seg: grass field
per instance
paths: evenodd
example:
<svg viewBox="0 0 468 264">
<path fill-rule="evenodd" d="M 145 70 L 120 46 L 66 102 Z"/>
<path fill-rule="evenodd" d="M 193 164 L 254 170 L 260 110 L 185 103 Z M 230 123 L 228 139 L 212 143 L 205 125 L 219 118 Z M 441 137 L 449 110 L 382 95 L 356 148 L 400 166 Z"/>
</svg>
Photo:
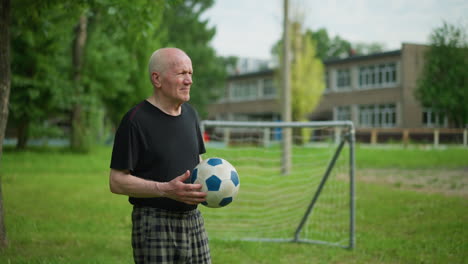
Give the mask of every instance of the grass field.
<svg viewBox="0 0 468 264">
<path fill-rule="evenodd" d="M 321 245 L 278 243 L 226 241 L 215 239 L 210 241 L 213 263 L 444 263 L 468 263 L 468 149 L 458 148 L 436 149 L 412 148 L 407 149 L 391 148 L 372 148 L 361 146 L 356 149 L 357 182 L 356 248 L 351 250 Z M 130 240 L 130 207 L 125 197 L 111 194 L 108 189 L 108 180 L 110 148 L 104 147 L 95 150 L 92 155 L 75 154 L 60 150 L 39 150 L 19 152 L 8 150 L 4 152 L 0 165 L 9 247 L 0 251 L 0 263 L 132 263 Z"/>
</svg>

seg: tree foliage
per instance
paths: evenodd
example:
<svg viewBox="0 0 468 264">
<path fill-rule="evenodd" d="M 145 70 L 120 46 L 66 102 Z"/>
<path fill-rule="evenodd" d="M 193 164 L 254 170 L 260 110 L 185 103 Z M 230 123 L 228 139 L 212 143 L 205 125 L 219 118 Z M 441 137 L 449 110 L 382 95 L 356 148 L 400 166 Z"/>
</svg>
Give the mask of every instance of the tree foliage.
<svg viewBox="0 0 468 264">
<path fill-rule="evenodd" d="M 306 119 L 306 115 L 315 109 L 319 102 L 325 86 L 323 79 L 324 69 L 322 61 L 317 57 L 316 46 L 315 42 L 302 30 L 302 24 L 298 21 L 291 22 L 290 40 L 291 54 L 292 60 L 290 65 L 291 69 L 291 100 L 292 120 L 297 121 L 302 121 Z M 282 40 L 275 45 L 273 52 L 275 56 L 279 57 L 280 65 L 283 65 L 282 44 Z M 276 81 L 281 90 L 281 84 L 281 69 L 277 69 L 276 76 Z"/>
<path fill-rule="evenodd" d="M 315 31 L 308 29 L 305 34 L 316 43 L 317 57 L 323 60 L 334 58 L 340 58 L 357 55 L 363 55 L 381 52 L 385 49 L 384 45 L 376 42 L 372 43 L 352 43 L 349 41 L 344 39 L 338 35 L 331 37 L 325 28 L 321 28 Z"/>
<path fill-rule="evenodd" d="M 129 2 L 122 1 L 115 3 L 111 1 L 107 4 L 90 6 L 88 11 L 89 21 L 89 40 L 86 49 L 86 60 L 84 70 L 85 76 L 84 85 L 89 92 L 101 100 L 105 107 L 107 116 L 113 124 L 117 124 L 125 111 L 143 99 L 150 96 L 152 91 L 147 72 L 148 59 L 152 52 L 166 41 L 166 30 L 162 22 L 164 1 L 141 0 Z"/>
<path fill-rule="evenodd" d="M 385 50 L 385 46 L 384 44 L 375 42 L 371 43 L 365 43 L 359 42 L 353 44 L 352 51 L 353 52 L 357 55 L 364 55 L 382 52 Z"/>
<path fill-rule="evenodd" d="M 182 49 L 187 52 L 191 58 L 194 70 L 194 80 L 191 91 L 191 98 L 190 103 L 194 105 L 199 111 L 202 116 L 206 115 L 205 106 L 220 95 L 220 90 L 223 86 L 226 75 L 225 59 L 217 56 L 215 50 L 210 46 L 210 42 L 214 36 L 216 32 L 215 28 L 209 28 L 207 20 L 201 20 L 201 14 L 214 4 L 214 0 L 187 0 L 185 1 L 167 1 L 166 8 L 164 15 L 164 21 L 168 31 L 168 44 Z"/>
<path fill-rule="evenodd" d="M 461 26 L 456 26 L 445 23 L 440 27 L 434 29 L 430 36 L 430 47 L 425 55 L 425 62 L 422 74 L 416 90 L 416 96 L 423 106 L 432 108 L 435 112 L 444 113 L 456 127 L 465 127 L 468 123 L 468 43 L 466 30 Z"/>
<path fill-rule="evenodd" d="M 309 30 L 305 31 L 307 36 L 316 43 L 317 57 L 323 60 L 330 58 L 340 57 L 348 55 L 351 49 L 351 43 L 348 41 L 343 39 L 339 36 L 335 36 L 334 38 L 330 38 L 326 29 L 325 28 L 321 28 L 316 31 Z"/>
<path fill-rule="evenodd" d="M 324 67 L 321 59 L 317 57 L 315 41 L 304 32 L 302 28 L 302 23 L 298 20 L 293 20 L 290 24 L 290 43 L 291 51 L 290 76 L 291 105 L 292 121 L 302 121 L 307 120 L 307 115 L 313 111 L 317 107 L 325 87 L 323 78 L 324 72 Z M 294 137 L 297 143 L 307 142 L 310 134 L 307 129 L 293 129 Z M 282 49 L 283 42 L 281 41 L 275 45 L 273 51 L 275 56 L 279 57 L 280 65 L 284 65 L 284 61 Z M 282 84 L 282 76 L 280 67 L 275 73 L 277 86 L 279 90 L 284 89 L 280 84 Z M 283 94 L 280 90 L 279 94 Z"/>
<path fill-rule="evenodd" d="M 147 72 L 148 59 L 153 51 L 164 46 L 175 46 L 183 49 L 191 56 L 195 71 L 192 101 L 201 111 L 212 98 L 218 94 L 215 88 L 220 87 L 226 73 L 222 58 L 217 57 L 214 50 L 209 44 L 215 33 L 215 28 L 208 28 L 208 22 L 201 19 L 201 14 L 213 4 L 213 0 L 174 1 L 160 0 L 115 1 L 109 0 L 58 1 L 50 0 L 42 1 L 18 0 L 13 2 L 12 44 L 13 78 L 10 110 L 11 126 L 18 128 L 21 148 L 25 146 L 29 136 L 42 136 L 31 134 L 40 130 L 43 136 L 50 136 L 59 125 L 72 126 L 68 135 L 75 150 L 88 150 L 97 137 L 104 138 L 105 130 L 118 124 L 124 112 L 143 99 L 151 95 L 152 89 Z M 79 49 L 77 47 L 79 33 L 81 37 Z M 46 133 L 44 127 L 51 128 Z"/>
<path fill-rule="evenodd" d="M 364 55 L 381 52 L 385 50 L 385 44 L 375 42 L 371 43 L 353 43 L 349 41 L 342 38 L 341 36 L 337 35 L 333 37 L 329 35 L 328 31 L 324 28 L 321 28 L 315 31 L 307 29 L 305 34 L 315 43 L 316 47 L 316 56 L 323 61 L 333 58 L 343 58 L 351 56 L 360 55 Z M 280 40 L 272 47 L 272 54 L 278 54 L 279 49 L 278 51 Z"/>
<path fill-rule="evenodd" d="M 307 118 L 307 114 L 311 112 L 317 107 L 325 87 L 323 79 L 324 71 L 324 67 L 320 59 L 316 55 L 316 46 L 312 39 L 302 32 L 301 23 L 295 22 L 292 26 L 292 30 L 291 47 L 293 56 L 293 60 L 291 64 L 291 80 L 292 102 L 292 117 L 293 121 L 301 121 Z"/>
<path fill-rule="evenodd" d="M 59 106 L 66 92 L 62 91 L 69 86 L 69 77 L 66 73 L 69 68 L 69 63 L 67 59 L 68 46 L 62 45 L 70 40 L 67 34 L 66 25 L 71 26 L 71 21 L 62 11 L 63 6 L 59 5 L 48 6 L 48 13 L 43 7 L 38 9 L 24 8 L 17 5 L 25 3 L 14 1 L 12 11 L 11 39 L 12 47 L 12 91 L 10 101 L 10 124 L 16 126 L 18 134 L 17 148 L 25 148 L 31 126 L 39 126 L 47 119 L 52 120 L 57 117 L 56 113 L 60 113 Z"/>
</svg>

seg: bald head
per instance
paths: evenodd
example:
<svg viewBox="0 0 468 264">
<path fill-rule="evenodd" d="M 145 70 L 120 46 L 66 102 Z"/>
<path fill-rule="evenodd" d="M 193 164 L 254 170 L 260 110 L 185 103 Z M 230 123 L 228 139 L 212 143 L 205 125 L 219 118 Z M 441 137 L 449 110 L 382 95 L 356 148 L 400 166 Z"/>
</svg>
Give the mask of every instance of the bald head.
<svg viewBox="0 0 468 264">
<path fill-rule="evenodd" d="M 162 48 L 157 50 L 151 55 L 148 66 L 149 76 L 151 82 L 151 77 L 153 72 L 157 72 L 162 73 L 168 69 L 171 66 L 177 62 L 177 60 L 184 57 L 189 58 L 185 52 L 180 49 L 176 48 Z"/>
</svg>

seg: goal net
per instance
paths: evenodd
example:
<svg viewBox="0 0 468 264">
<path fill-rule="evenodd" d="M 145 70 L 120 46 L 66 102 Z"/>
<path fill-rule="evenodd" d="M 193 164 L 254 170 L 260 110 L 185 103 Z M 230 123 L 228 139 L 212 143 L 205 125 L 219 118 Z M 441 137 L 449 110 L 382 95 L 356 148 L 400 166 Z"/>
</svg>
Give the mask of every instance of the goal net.
<svg viewBox="0 0 468 264">
<path fill-rule="evenodd" d="M 313 243 L 325 244 L 349 248 L 354 248 L 354 131 L 352 121 L 302 122 L 244 122 L 222 121 L 203 121 L 202 125 L 207 151 L 203 158 L 218 157 L 228 160 L 236 169 L 240 178 L 240 188 L 237 198 L 227 207 L 216 209 L 200 206 L 210 239 Z M 283 143 L 287 130 L 291 131 L 291 147 Z"/>
</svg>

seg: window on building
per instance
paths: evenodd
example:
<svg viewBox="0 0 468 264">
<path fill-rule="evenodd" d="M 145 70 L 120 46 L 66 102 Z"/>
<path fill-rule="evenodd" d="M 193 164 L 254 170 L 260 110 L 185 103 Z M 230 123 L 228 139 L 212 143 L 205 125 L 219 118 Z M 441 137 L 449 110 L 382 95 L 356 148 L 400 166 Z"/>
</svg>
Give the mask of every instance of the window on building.
<svg viewBox="0 0 468 264">
<path fill-rule="evenodd" d="M 272 98 L 276 97 L 276 91 L 273 80 L 272 78 L 265 78 L 267 79 L 263 79 L 263 92 L 262 96 L 265 98 Z"/>
<path fill-rule="evenodd" d="M 439 112 L 435 111 L 431 108 L 424 108 L 422 113 L 423 125 L 426 127 L 447 127 L 448 125 L 448 120 L 444 113 Z"/>
<path fill-rule="evenodd" d="M 381 88 L 390 87 L 394 86 L 397 82 L 397 74 L 396 63 L 392 62 L 393 63 L 385 63 L 374 65 L 363 66 L 359 68 L 359 88 Z"/>
<path fill-rule="evenodd" d="M 236 95 L 237 92 L 238 94 L 238 91 L 236 91 L 240 88 L 236 87 L 239 85 L 235 82 L 233 82 L 229 84 L 229 89 L 228 93 L 229 95 L 229 99 L 235 99 Z"/>
<path fill-rule="evenodd" d="M 396 124 L 396 109 L 395 104 L 386 104 L 382 105 L 379 105 L 379 110 L 377 114 L 378 114 L 379 118 L 379 126 L 382 127 L 394 127 Z"/>
<path fill-rule="evenodd" d="M 351 120 L 351 110 L 350 106 L 340 106 L 336 108 L 336 120 Z"/>
<path fill-rule="evenodd" d="M 385 64 L 381 64 L 378 66 L 377 79 L 377 83 L 378 85 L 382 85 L 384 83 L 385 75 L 386 66 Z"/>
<path fill-rule="evenodd" d="M 359 123 L 361 127 L 394 127 L 396 124 L 396 108 L 395 104 L 381 104 L 379 105 L 363 105 L 359 106 Z"/>
<path fill-rule="evenodd" d="M 230 98 L 233 100 L 253 100 L 257 98 L 258 96 L 258 88 L 257 81 L 253 80 L 250 80 L 246 81 L 241 81 L 233 82 L 231 86 Z"/>
<path fill-rule="evenodd" d="M 330 74 L 328 70 L 325 70 L 324 75 L 324 80 L 323 80 L 325 84 L 325 90 L 326 92 L 330 91 L 331 87 L 330 82 Z"/>
<path fill-rule="evenodd" d="M 365 127 L 372 127 L 373 125 L 373 110 L 371 106 L 360 106 L 359 109 L 359 122 L 360 126 Z"/>
<path fill-rule="evenodd" d="M 250 99 L 254 99 L 258 98 L 259 94 L 258 95 L 259 90 L 258 85 L 258 81 L 249 81 L 248 84 L 248 94 L 247 98 Z"/>
<path fill-rule="evenodd" d="M 366 66 L 364 67 L 360 67 L 359 70 L 359 87 L 364 88 L 366 88 L 372 85 L 372 78 L 374 70 L 373 71 L 373 66 Z"/>
<path fill-rule="evenodd" d="M 388 64 L 384 64 L 383 70 L 384 74 L 383 73 L 384 78 L 382 84 L 383 85 L 387 85 L 396 83 L 396 63 L 386 63 Z"/>
<path fill-rule="evenodd" d="M 345 89 L 350 88 L 351 84 L 351 79 L 350 70 L 348 69 L 341 69 L 337 70 L 337 76 L 336 81 L 337 85 L 337 89 Z"/>
<path fill-rule="evenodd" d="M 240 82 L 234 82 L 231 87 L 231 99 L 241 99 L 243 96 L 243 87 Z"/>
</svg>

